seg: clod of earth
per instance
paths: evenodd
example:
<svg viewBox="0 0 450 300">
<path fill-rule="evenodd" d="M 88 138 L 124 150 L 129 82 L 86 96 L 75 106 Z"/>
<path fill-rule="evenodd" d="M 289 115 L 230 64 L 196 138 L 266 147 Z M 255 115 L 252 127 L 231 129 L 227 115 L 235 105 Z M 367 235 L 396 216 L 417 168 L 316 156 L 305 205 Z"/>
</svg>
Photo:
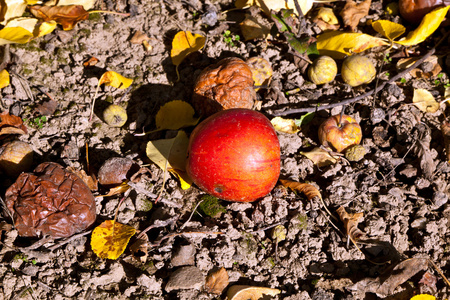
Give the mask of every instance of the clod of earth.
<svg viewBox="0 0 450 300">
<path fill-rule="evenodd" d="M 59 238 L 68 237 L 74 234 L 82 231 L 89 227 L 96 220 L 96 214 L 95 199 L 87 185 L 76 175 L 64 169 L 58 163 L 49 162 L 38 165 L 33 173 L 21 173 L 15 183 L 8 188 L 5 195 L 6 199 L 5 202 L 14 219 L 14 224 L 20 236 L 33 237 L 40 237 L 45 235 L 49 235 L 54 238 Z"/>
<path fill-rule="evenodd" d="M 203 70 L 196 81 L 192 101 L 194 108 L 199 115 L 207 117 L 223 109 L 238 108 L 243 108 L 252 109 L 256 97 L 256 93 L 254 89 L 254 83 L 252 75 L 252 71 L 248 64 L 238 58 L 232 57 L 228 57 L 215 64 L 210 66 Z"/>
<path fill-rule="evenodd" d="M 321 144 L 327 147 L 331 147 L 338 152 L 342 152 L 351 146 L 357 145 L 361 142 L 362 136 L 362 131 L 360 125 L 351 116 L 345 115 L 335 115 L 330 117 L 321 124 L 319 128 L 319 139 Z"/>
<path fill-rule="evenodd" d="M 280 172 L 280 148 L 278 139 L 274 129 L 269 120 L 261 113 L 247 109 L 230 109 L 216 113 L 205 120 L 195 128 L 190 138 L 187 165 L 186 169 L 195 184 L 208 193 L 224 200 L 242 202 L 250 202 L 266 195 L 272 190 L 278 179 Z"/>
</svg>

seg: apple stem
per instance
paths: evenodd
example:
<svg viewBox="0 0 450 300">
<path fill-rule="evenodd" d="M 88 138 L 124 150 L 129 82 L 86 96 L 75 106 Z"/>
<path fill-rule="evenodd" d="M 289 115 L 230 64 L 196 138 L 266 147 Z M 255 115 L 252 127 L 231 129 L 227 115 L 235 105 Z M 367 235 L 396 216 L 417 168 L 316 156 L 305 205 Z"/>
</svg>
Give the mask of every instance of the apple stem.
<svg viewBox="0 0 450 300">
<path fill-rule="evenodd" d="M 340 115 L 339 120 L 338 127 L 341 128 L 342 126 L 342 122 L 343 116 L 345 109 L 346 105 L 343 105 Z"/>
</svg>

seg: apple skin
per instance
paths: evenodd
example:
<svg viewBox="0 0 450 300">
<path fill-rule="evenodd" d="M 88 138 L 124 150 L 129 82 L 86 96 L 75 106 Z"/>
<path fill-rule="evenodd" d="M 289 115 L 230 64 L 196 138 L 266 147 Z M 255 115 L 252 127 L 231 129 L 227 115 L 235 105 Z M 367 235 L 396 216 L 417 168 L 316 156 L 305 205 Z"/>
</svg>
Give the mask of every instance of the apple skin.
<svg viewBox="0 0 450 300">
<path fill-rule="evenodd" d="M 351 117 L 347 115 L 342 115 L 341 127 L 339 125 L 340 115 L 335 115 L 330 117 L 321 124 L 318 132 L 320 143 L 325 146 L 334 148 L 334 150 L 338 152 L 342 152 L 349 147 L 354 145 L 358 145 L 361 141 L 362 137 L 362 131 L 360 125 Z"/>
<path fill-rule="evenodd" d="M 248 109 L 228 109 L 219 112 L 207 118 L 196 127 L 191 135 L 188 149 L 187 172 L 197 186 L 204 191 L 223 200 L 238 202 L 251 202 L 266 195 L 274 188 L 280 173 L 280 147 L 278 138 L 270 121 L 261 113 Z"/>
</svg>

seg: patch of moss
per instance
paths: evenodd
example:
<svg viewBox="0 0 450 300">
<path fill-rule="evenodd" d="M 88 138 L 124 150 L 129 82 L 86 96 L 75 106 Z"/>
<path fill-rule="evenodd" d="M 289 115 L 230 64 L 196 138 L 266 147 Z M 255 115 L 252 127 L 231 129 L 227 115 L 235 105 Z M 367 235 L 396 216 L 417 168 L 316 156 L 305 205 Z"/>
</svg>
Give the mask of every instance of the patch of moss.
<svg viewBox="0 0 450 300">
<path fill-rule="evenodd" d="M 91 34 L 91 30 L 87 28 L 82 28 L 84 29 L 80 29 L 79 32 L 79 33 L 83 34 L 87 37 L 89 37 Z"/>
<path fill-rule="evenodd" d="M 34 71 L 30 69 L 24 67 L 22 71 L 22 75 L 29 75 L 33 73 Z"/>
<path fill-rule="evenodd" d="M 307 222 L 308 218 L 307 215 L 299 214 L 297 217 L 297 218 L 299 222 L 297 225 L 300 230 L 306 230 L 307 228 Z"/>
<path fill-rule="evenodd" d="M 89 21 L 93 21 L 96 22 L 101 21 L 99 20 L 103 17 L 101 17 L 100 13 L 93 13 L 89 14 Z"/>
<path fill-rule="evenodd" d="M 219 199 L 213 196 L 209 195 L 205 195 L 200 199 L 204 200 L 199 204 L 199 209 L 205 214 L 211 217 L 215 218 L 220 217 L 221 214 L 226 212 L 226 209 L 219 203 L 220 201 Z"/>
<path fill-rule="evenodd" d="M 104 24 L 103 25 L 103 30 L 107 30 L 111 28 L 113 26 L 110 24 L 106 23 Z"/>
<path fill-rule="evenodd" d="M 42 56 L 40 59 L 40 63 L 44 65 L 51 65 L 51 64 L 53 60 L 49 58 Z"/>
<path fill-rule="evenodd" d="M 108 95 L 107 97 L 106 95 L 105 101 L 109 103 L 114 103 L 114 97 L 110 95 Z"/>
</svg>

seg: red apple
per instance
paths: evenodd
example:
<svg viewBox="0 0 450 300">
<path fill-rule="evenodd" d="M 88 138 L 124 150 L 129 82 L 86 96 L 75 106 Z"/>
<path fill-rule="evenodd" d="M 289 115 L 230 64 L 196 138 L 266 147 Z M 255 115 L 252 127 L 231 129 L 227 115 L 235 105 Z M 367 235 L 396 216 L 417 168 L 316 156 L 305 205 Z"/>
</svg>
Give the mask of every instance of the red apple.
<svg viewBox="0 0 450 300">
<path fill-rule="evenodd" d="M 360 125 L 351 117 L 347 115 L 342 115 L 342 120 L 340 115 L 335 115 L 330 117 L 321 124 L 319 128 L 319 139 L 321 144 L 325 146 L 334 148 L 338 152 L 342 152 L 349 147 L 354 145 L 358 145 L 361 141 L 362 137 L 362 133 Z"/>
<path fill-rule="evenodd" d="M 189 143 L 187 165 L 186 169 L 195 184 L 209 194 L 228 201 L 245 202 L 250 202 L 266 195 L 274 188 L 280 173 L 280 145 L 275 131 L 269 120 L 261 113 L 248 109 L 229 109 L 218 112 L 206 119 L 197 126 L 192 133 Z"/>
</svg>

